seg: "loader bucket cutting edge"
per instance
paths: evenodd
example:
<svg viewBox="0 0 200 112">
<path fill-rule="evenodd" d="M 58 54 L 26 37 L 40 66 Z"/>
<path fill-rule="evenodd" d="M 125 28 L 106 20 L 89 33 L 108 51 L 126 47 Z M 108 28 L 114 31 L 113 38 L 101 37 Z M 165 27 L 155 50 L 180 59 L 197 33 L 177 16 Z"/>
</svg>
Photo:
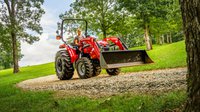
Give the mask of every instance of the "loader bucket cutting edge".
<svg viewBox="0 0 200 112">
<path fill-rule="evenodd" d="M 152 63 L 154 62 L 150 59 L 145 50 L 128 50 L 126 51 L 107 51 L 101 52 L 100 57 L 100 62 L 101 68 L 107 69 L 112 68 L 117 68 L 133 66 L 147 64 Z"/>
</svg>

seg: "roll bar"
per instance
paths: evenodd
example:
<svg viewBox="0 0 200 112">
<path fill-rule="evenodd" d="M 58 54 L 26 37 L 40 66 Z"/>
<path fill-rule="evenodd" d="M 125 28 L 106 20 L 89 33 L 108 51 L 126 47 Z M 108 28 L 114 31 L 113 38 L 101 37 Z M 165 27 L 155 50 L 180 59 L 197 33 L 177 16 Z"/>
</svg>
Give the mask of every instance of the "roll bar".
<svg viewBox="0 0 200 112">
<path fill-rule="evenodd" d="M 86 38 L 87 37 L 87 33 L 88 23 L 85 19 L 63 19 L 61 25 L 61 36 L 63 41 L 63 25 L 65 21 L 84 21 L 86 25 L 85 34 Z"/>
</svg>

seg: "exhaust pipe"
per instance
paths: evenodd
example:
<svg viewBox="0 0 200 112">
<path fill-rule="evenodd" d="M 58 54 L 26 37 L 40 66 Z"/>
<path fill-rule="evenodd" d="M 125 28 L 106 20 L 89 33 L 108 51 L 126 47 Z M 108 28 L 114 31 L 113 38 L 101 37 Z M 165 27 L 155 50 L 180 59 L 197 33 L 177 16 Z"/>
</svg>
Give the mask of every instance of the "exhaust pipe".
<svg viewBox="0 0 200 112">
<path fill-rule="evenodd" d="M 145 50 L 126 50 L 122 51 L 105 51 L 101 52 L 100 57 L 100 64 L 101 68 L 108 69 L 113 68 L 117 68 L 128 67 L 133 66 L 147 64 L 152 63 L 154 62 L 150 59 Z"/>
</svg>

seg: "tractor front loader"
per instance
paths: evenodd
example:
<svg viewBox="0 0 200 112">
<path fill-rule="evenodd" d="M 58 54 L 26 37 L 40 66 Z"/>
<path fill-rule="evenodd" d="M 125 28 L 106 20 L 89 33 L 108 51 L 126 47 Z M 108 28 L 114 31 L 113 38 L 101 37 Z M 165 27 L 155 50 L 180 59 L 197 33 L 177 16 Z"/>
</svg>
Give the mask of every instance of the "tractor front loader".
<svg viewBox="0 0 200 112">
<path fill-rule="evenodd" d="M 107 73 L 110 75 L 118 75 L 120 72 L 120 68 L 125 67 L 140 65 L 152 63 L 154 62 L 150 59 L 145 50 L 129 50 L 126 46 L 119 38 L 115 37 L 109 37 L 104 39 L 100 41 L 95 41 L 97 40 L 93 37 L 87 35 L 87 21 L 83 19 L 64 19 L 61 24 L 61 31 L 62 32 L 58 33 L 57 39 L 59 39 L 63 40 L 64 44 L 60 45 L 61 50 L 57 52 L 55 60 L 55 65 L 56 73 L 59 79 L 62 80 L 68 80 L 72 78 L 74 73 L 75 68 L 80 78 L 84 79 L 96 76 L 100 74 L 101 70 L 102 69 L 106 69 Z M 66 22 L 67 21 L 84 21 L 86 27 L 85 36 L 86 37 L 79 40 L 79 44 L 78 46 L 73 44 L 74 43 L 69 43 L 63 39 L 63 26 Z"/>
</svg>

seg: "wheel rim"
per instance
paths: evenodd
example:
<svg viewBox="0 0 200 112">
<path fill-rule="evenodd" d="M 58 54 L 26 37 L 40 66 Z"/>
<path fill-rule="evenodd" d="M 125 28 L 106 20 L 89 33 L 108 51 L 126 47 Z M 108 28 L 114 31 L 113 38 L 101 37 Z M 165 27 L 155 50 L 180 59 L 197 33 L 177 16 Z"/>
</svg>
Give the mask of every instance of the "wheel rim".
<svg viewBox="0 0 200 112">
<path fill-rule="evenodd" d="M 62 65 L 62 61 L 60 57 L 58 60 L 57 58 L 56 68 L 58 73 L 61 73 L 63 69 Z"/>
<path fill-rule="evenodd" d="M 85 66 L 81 61 L 78 65 L 78 71 L 81 76 L 84 76 L 86 69 L 85 71 Z"/>
</svg>

